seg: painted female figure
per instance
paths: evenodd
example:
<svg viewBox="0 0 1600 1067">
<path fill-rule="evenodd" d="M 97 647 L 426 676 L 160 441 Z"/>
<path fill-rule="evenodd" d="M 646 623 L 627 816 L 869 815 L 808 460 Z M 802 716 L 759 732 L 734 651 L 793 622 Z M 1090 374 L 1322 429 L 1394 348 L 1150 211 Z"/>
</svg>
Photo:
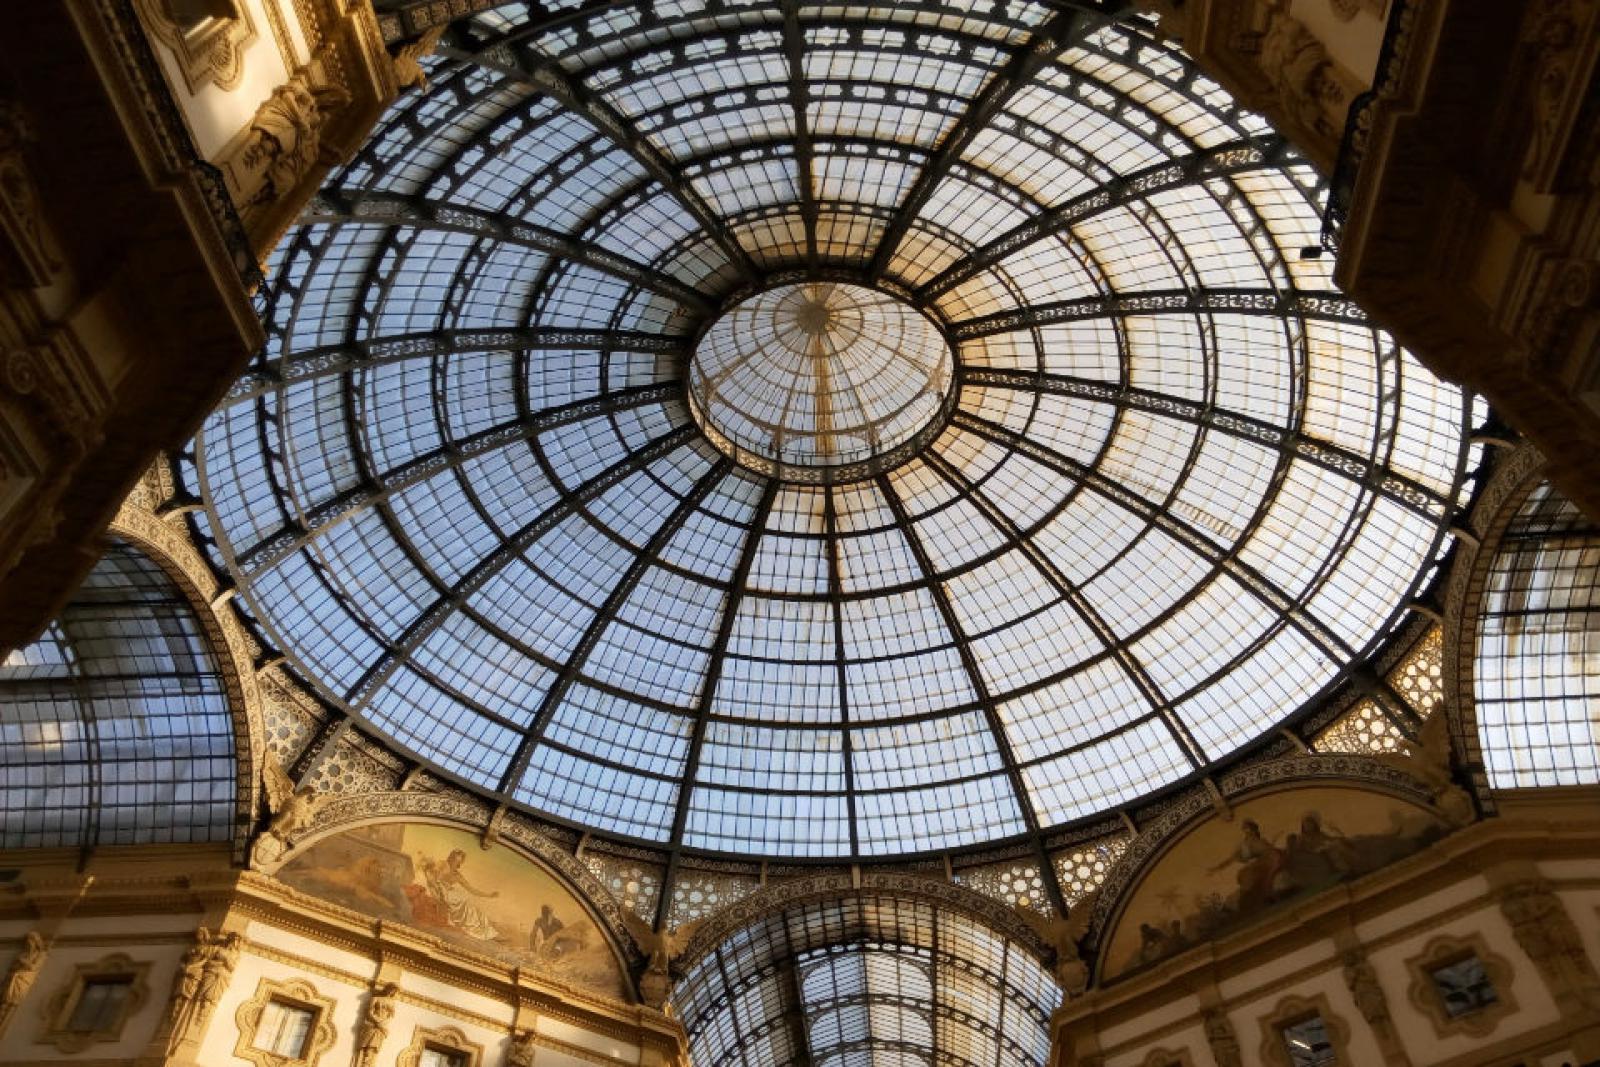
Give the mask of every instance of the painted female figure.
<svg viewBox="0 0 1600 1067">
<path fill-rule="evenodd" d="M 473 885 L 461 871 L 467 855 L 462 849 L 452 850 L 443 863 L 426 857 L 421 858 L 421 866 L 429 892 L 442 906 L 449 926 L 476 940 L 489 941 L 503 940 L 503 936 L 490 922 L 473 898 L 492 899 L 498 897 L 498 891 L 481 889 Z"/>
</svg>

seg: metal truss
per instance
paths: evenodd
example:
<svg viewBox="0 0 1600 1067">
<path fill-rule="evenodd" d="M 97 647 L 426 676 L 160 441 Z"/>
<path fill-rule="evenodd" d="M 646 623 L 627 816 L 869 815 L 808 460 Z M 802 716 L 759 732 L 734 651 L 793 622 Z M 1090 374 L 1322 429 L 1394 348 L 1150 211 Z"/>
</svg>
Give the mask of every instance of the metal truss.
<svg viewBox="0 0 1600 1067">
<path fill-rule="evenodd" d="M 478 563 L 415 620 L 343 697 L 352 708 L 364 704 L 440 625 L 474 593 L 555 526 L 620 481 L 692 440 L 696 431 L 692 423 L 685 423 L 621 460 L 574 490 L 529 522 Z"/>
<path fill-rule="evenodd" d="M 601 608 L 596 612 L 539 704 L 498 786 L 499 793 L 511 795 L 526 770 L 536 747 L 541 741 L 558 706 L 576 681 L 590 655 L 651 566 L 658 562 L 661 553 L 714 487 L 731 473 L 733 462 L 725 457 L 719 459 L 679 503 L 630 562 L 626 570 L 609 591 Z"/>
<path fill-rule="evenodd" d="M 365 339 L 351 344 L 330 345 L 292 352 L 242 376 L 223 398 L 222 407 L 253 400 L 289 385 L 415 359 L 478 352 L 555 350 L 581 350 L 651 352 L 680 356 L 686 352 L 682 338 L 639 331 L 530 326 L 526 327 L 427 331 Z"/>
<path fill-rule="evenodd" d="M 959 410 L 951 421 L 965 429 L 1009 447 L 1071 479 L 1082 482 L 1107 499 L 1181 543 L 1198 556 L 1236 580 L 1272 610 L 1293 624 L 1303 635 L 1337 662 L 1349 662 L 1356 651 L 1309 613 L 1298 599 L 1237 558 L 1232 550 L 1221 548 L 1198 528 L 1154 504 L 1097 471 L 1023 437 L 1015 431 L 984 418 Z"/>
<path fill-rule="evenodd" d="M 668 837 L 670 852 L 657 907 L 655 928 L 664 928 L 670 910 L 672 889 L 703 749 L 704 737 L 739 611 L 758 552 L 762 535 L 780 486 L 778 479 L 766 479 L 761 498 L 754 512 L 730 582 L 728 594 L 709 653 L 707 673 L 692 713 L 693 722 L 680 788 Z"/>
<path fill-rule="evenodd" d="M 731 260 L 753 274 L 759 271 L 749 254 L 694 189 L 674 175 L 670 162 L 621 114 L 554 63 L 537 54 L 525 45 L 501 42 L 475 51 L 453 46 L 440 48 L 438 53 L 463 63 L 474 63 L 520 79 L 584 119 L 608 139 L 628 153 L 641 168 L 671 194 L 691 217 L 713 238 Z"/>
<path fill-rule="evenodd" d="M 913 221 L 921 212 L 932 193 L 974 139 L 1019 91 L 1031 84 L 1036 75 L 1060 53 L 1072 45 L 1099 22 L 1076 9 L 1059 13 L 1043 26 L 989 81 L 969 105 L 954 127 L 946 135 L 903 199 L 901 206 L 880 240 L 868 269 L 869 276 L 881 276 Z"/>
<path fill-rule="evenodd" d="M 945 583 L 941 581 L 918 531 L 911 522 L 905 508 L 887 475 L 878 475 L 877 482 L 879 491 L 888 504 L 916 561 L 927 581 L 926 587 L 935 602 L 939 615 L 952 639 L 991 733 L 1019 813 L 1028 832 L 1037 842 L 1040 823 L 992 693 L 972 650 L 970 641 L 951 602 Z M 1054 906 L 1064 912 L 1065 904 L 1052 867 L 1045 861 L 1045 882 Z"/>
<path fill-rule="evenodd" d="M 1279 165 L 1288 145 L 1282 137 L 1267 136 L 1257 139 L 1234 141 L 1104 182 L 1093 191 L 1050 209 L 997 237 L 920 287 L 916 296 L 921 303 L 931 302 L 984 270 L 992 267 L 1019 249 L 1051 235 L 1061 233 L 1082 220 L 1126 204 L 1216 176 L 1223 176 Z"/>
<path fill-rule="evenodd" d="M 454 469 L 483 454 L 575 422 L 644 405 L 671 402 L 679 393 L 674 383 L 638 387 L 545 409 L 456 440 L 418 456 L 400 466 L 365 479 L 362 483 L 299 512 L 302 517 L 235 556 L 237 570 L 247 581 L 287 558 L 345 520 L 439 474 Z"/>
<path fill-rule="evenodd" d="M 1014 370 L 971 368 L 963 370 L 961 382 L 967 384 L 1073 396 L 1104 402 L 1119 409 L 1130 408 L 1151 412 L 1251 441 L 1299 457 L 1336 472 L 1436 523 L 1451 510 L 1449 497 L 1385 467 L 1373 458 L 1262 420 L 1200 402 L 1122 385 L 1064 375 Z"/>
<path fill-rule="evenodd" d="M 711 307 L 706 296 L 679 281 L 632 260 L 599 247 L 508 215 L 411 195 L 382 192 L 347 192 L 326 190 L 314 198 L 300 219 L 304 224 L 413 226 L 424 229 L 447 230 L 525 247 L 577 262 L 672 298 L 705 314 Z"/>
<path fill-rule="evenodd" d="M 1125 642 L 1119 640 L 1102 615 L 1093 608 L 1054 562 L 1024 537 L 1014 520 L 953 466 L 937 457 L 929 456 L 929 465 L 945 479 L 969 494 L 975 505 L 1040 572 L 1093 631 L 1167 728 L 1173 739 L 1194 768 L 1205 765 L 1204 755 L 1186 727 L 1170 710 L 1170 704 L 1154 680 Z M 1039 854 L 1043 876 L 1055 907 L 1063 913 L 1067 910 L 1055 869 L 1040 847 Z M 996 710 L 994 714 L 997 727 L 1004 728 Z M 1021 781 L 1020 767 L 1016 773 Z"/>
<path fill-rule="evenodd" d="M 1280 318 L 1293 317 L 1371 328 L 1372 324 L 1355 303 L 1336 293 L 1314 293 L 1292 290 L 1210 288 L 1194 290 L 1157 290 L 1120 294 L 1109 294 L 1031 306 L 952 323 L 949 328 L 953 340 L 961 341 L 1064 322 L 1137 315 L 1180 314 L 1243 314 Z"/>
</svg>

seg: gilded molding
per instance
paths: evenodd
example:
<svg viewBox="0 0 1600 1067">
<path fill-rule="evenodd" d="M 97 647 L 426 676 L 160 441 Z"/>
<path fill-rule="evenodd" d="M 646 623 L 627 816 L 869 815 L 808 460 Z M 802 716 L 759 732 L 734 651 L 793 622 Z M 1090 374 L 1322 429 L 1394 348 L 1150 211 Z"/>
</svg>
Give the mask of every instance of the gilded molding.
<svg viewBox="0 0 1600 1067">
<path fill-rule="evenodd" d="M 138 1013 L 149 998 L 148 973 L 151 961 L 137 961 L 123 953 L 113 953 L 94 961 L 77 964 L 71 977 L 52 994 L 43 1009 L 45 1026 L 34 1043 L 51 1045 L 64 1054 L 76 1053 L 96 1043 L 113 1042 L 120 1039 L 129 1019 Z M 68 1024 L 87 983 L 93 979 L 128 978 L 130 989 L 119 1007 L 117 1016 L 105 1027 L 92 1031 L 68 1030 Z"/>
<path fill-rule="evenodd" d="M 253 997 L 240 1005 L 235 1014 L 235 1021 L 239 1034 L 233 1055 L 260 1067 L 316 1067 L 320 1059 L 336 1042 L 336 1032 L 331 1020 L 335 1000 L 321 996 L 310 982 L 297 979 L 282 982 L 263 977 Z M 273 999 L 287 1000 L 316 1014 L 299 1056 L 289 1057 L 256 1048 L 255 1043 L 259 1024 L 266 1006 Z"/>
<path fill-rule="evenodd" d="M 465 1058 L 462 1067 L 480 1067 L 484 1050 L 482 1046 L 469 1041 L 465 1033 L 455 1027 L 429 1028 L 419 1026 L 414 1029 L 411 1044 L 396 1058 L 396 1067 L 420 1067 L 424 1052 L 431 1048 L 437 1048 L 461 1054 Z"/>
<path fill-rule="evenodd" d="M 1476 501 L 1468 521 L 1480 542 L 1475 546 L 1466 541 L 1458 541 L 1455 559 L 1444 594 L 1443 627 L 1444 667 L 1442 673 L 1445 712 L 1450 716 L 1453 744 L 1472 773 L 1480 803 L 1488 797 L 1487 779 L 1483 771 L 1474 695 L 1478 622 L 1489 573 L 1508 525 L 1530 492 L 1536 487 L 1544 465 L 1544 456 L 1530 444 L 1500 456 Z"/>
<path fill-rule="evenodd" d="M 172 14 L 167 0 L 133 0 L 140 21 L 151 34 L 171 51 L 188 94 L 194 95 L 211 83 L 223 91 L 233 91 L 243 79 L 245 49 L 256 39 L 256 30 L 246 2 L 239 0 L 222 0 L 229 10 L 228 14 L 213 15 L 189 27 L 182 26 Z"/>
<path fill-rule="evenodd" d="M 155 509 L 171 495 L 158 495 L 164 457 L 160 457 L 123 503 L 109 526 L 109 532 L 130 541 L 166 572 L 184 594 L 208 638 L 220 669 L 235 728 L 236 784 L 236 856 L 242 859 L 247 835 L 257 819 L 259 794 L 258 776 L 265 750 L 263 699 L 254 664 L 257 645 L 235 613 L 218 597 L 224 590 L 183 527 L 181 517 L 161 518 Z"/>
</svg>

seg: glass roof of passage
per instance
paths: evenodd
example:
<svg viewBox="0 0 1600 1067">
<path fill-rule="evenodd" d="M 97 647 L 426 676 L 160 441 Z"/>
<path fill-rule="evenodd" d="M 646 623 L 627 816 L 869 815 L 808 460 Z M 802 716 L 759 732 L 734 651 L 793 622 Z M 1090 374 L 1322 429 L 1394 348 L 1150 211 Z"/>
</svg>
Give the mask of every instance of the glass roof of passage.
<svg viewBox="0 0 1600 1067">
<path fill-rule="evenodd" d="M 1029 953 L 962 913 L 925 902 L 878 895 L 796 906 L 764 917 L 741 930 L 692 965 L 673 990 L 673 1006 L 688 1032 L 694 1063 L 708 1067 L 775 1067 L 792 1064 L 844 1067 L 1043 1067 L 1050 1055 L 1049 1018 L 1062 999 L 1056 982 Z"/>
<path fill-rule="evenodd" d="M 1449 516 L 1465 492 L 1467 397 L 1432 377 L 1332 288 L 1328 261 L 1298 255 L 1318 240 L 1320 191 L 1312 169 L 1146 26 L 1046 3 L 512 3 L 454 28 L 429 63 L 430 88 L 404 98 L 276 252 L 268 347 L 203 428 L 188 472 L 206 507 L 194 517 L 270 642 L 333 704 L 456 779 L 599 833 L 702 852 L 808 857 L 888 856 L 1010 839 L 1126 805 L 1228 759 L 1305 708 L 1382 643 L 1439 556 Z M 891 468 L 813 480 L 757 473 L 720 452 L 691 415 L 686 382 L 693 343 L 730 306 L 777 285 L 825 281 L 865 287 L 922 310 L 956 346 L 952 405 L 933 438 Z"/>
</svg>

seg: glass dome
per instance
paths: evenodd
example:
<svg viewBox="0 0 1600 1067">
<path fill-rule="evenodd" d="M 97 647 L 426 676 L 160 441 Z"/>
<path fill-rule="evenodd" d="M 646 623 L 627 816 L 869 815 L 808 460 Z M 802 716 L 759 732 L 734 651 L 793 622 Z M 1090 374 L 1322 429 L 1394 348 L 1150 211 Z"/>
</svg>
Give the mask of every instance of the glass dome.
<svg viewBox="0 0 1600 1067">
<path fill-rule="evenodd" d="M 1432 377 L 1331 287 L 1329 261 L 1300 255 L 1318 240 L 1320 185 L 1311 168 L 1141 22 L 1054 3 L 653 3 L 506 5 L 455 26 L 428 63 L 429 89 L 404 97 L 275 254 L 268 346 L 194 442 L 191 475 L 206 508 L 193 518 L 269 643 L 334 706 L 450 778 L 597 833 L 702 853 L 829 858 L 892 856 L 1016 839 L 1133 803 L 1251 750 L 1373 656 L 1431 571 L 1466 479 L 1468 398 Z M 836 364 L 801 355 L 821 328 Z"/>
<path fill-rule="evenodd" d="M 952 396 L 953 354 L 939 327 L 917 309 L 873 289 L 824 281 L 783 285 L 738 303 L 715 321 L 697 344 L 688 369 L 688 402 L 701 428 L 719 449 L 758 473 L 805 481 L 843 481 L 893 467 L 931 439 Z"/>
</svg>

